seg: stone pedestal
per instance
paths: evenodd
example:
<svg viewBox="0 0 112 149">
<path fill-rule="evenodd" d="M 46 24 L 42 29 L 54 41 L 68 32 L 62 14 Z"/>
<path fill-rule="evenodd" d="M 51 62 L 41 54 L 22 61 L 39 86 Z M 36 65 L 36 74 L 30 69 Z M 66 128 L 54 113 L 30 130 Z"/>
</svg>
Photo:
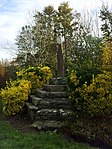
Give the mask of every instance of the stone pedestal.
<svg viewBox="0 0 112 149">
<path fill-rule="evenodd" d="M 65 84 L 65 80 L 61 78 L 52 78 L 49 82 L 49 84 L 44 85 L 43 89 L 37 89 L 35 95 L 30 95 L 30 102 L 28 102 L 26 103 L 28 111 L 29 118 L 31 119 L 32 123 L 32 127 L 35 127 L 40 130 L 42 129 L 46 130 L 50 130 L 57 129 L 63 126 L 64 122 L 72 119 L 72 115 L 71 106 L 69 102 L 67 91 L 67 87 Z"/>
</svg>

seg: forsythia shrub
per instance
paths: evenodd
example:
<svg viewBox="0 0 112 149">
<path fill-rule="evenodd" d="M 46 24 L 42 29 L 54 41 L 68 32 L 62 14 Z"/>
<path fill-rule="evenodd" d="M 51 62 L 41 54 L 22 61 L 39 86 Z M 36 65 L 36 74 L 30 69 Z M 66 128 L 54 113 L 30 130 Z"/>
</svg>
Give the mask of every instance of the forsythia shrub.
<svg viewBox="0 0 112 149">
<path fill-rule="evenodd" d="M 34 94 L 36 89 L 38 88 L 42 88 L 45 83 L 48 83 L 49 79 L 52 77 L 52 73 L 49 67 L 47 66 L 43 66 L 45 67 L 30 67 L 26 69 L 22 69 L 21 71 L 17 72 L 17 76 L 20 80 L 21 78 L 31 81 L 32 86 L 31 90 L 31 94 L 32 93 Z"/>
<path fill-rule="evenodd" d="M 80 113 L 81 112 L 83 112 L 92 115 L 90 116 L 99 115 L 103 115 L 108 114 L 109 116 L 112 112 L 112 81 L 111 72 L 105 71 L 104 70 L 102 74 L 97 74 L 97 75 L 94 79 L 94 75 L 90 84 L 88 86 L 86 82 L 80 87 L 72 88 L 70 91 L 70 99 L 72 102 L 74 106 L 74 110 Z M 73 72 L 70 77 L 70 81 L 75 84 L 73 85 L 75 86 L 77 85 L 77 81 L 76 74 L 74 74 L 74 80 L 73 77 Z"/>
<path fill-rule="evenodd" d="M 76 72 L 72 71 L 70 75 L 70 82 L 75 86 L 79 85 L 79 81 L 76 75 Z"/>
<path fill-rule="evenodd" d="M 102 62 L 102 68 L 105 70 L 112 71 L 112 40 L 111 42 L 107 42 L 103 44 L 102 51 L 103 52 L 102 56 L 102 60 L 103 64 Z"/>
<path fill-rule="evenodd" d="M 6 88 L 1 90 L 1 94 L 0 94 L 2 98 L 3 106 L 3 110 L 4 114 L 8 116 L 13 115 L 14 115 L 21 112 L 22 111 L 25 104 L 25 100 L 26 101 L 28 100 L 28 96 L 30 92 L 31 86 L 31 82 L 27 80 L 15 80 L 17 81 L 12 81 L 11 83 L 11 80 L 8 84 L 7 82 Z"/>
<path fill-rule="evenodd" d="M 3 105 L 3 111 L 7 116 L 14 115 L 21 112 L 22 111 L 26 101 L 28 100 L 28 95 L 31 93 L 35 93 L 35 90 L 38 88 L 42 88 L 45 83 L 47 83 L 52 76 L 52 75 L 51 71 L 49 67 L 45 66 L 46 67 L 30 67 L 26 69 L 23 69 L 17 72 L 17 80 L 8 82 L 5 88 L 1 90 L 0 96 L 2 97 Z"/>
</svg>

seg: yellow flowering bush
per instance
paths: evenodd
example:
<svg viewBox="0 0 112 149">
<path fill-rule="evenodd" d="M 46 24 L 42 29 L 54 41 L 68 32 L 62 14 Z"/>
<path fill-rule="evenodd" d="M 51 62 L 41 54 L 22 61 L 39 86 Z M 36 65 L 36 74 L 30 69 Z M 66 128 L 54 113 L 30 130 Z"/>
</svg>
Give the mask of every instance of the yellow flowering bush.
<svg viewBox="0 0 112 149">
<path fill-rule="evenodd" d="M 70 75 L 70 82 L 74 84 L 76 87 L 79 83 L 79 81 L 76 75 L 76 72 L 72 71 Z"/>
<path fill-rule="evenodd" d="M 22 111 L 25 104 L 25 100 L 26 101 L 28 100 L 28 96 L 30 92 L 31 86 L 31 82 L 27 80 L 23 80 L 23 79 L 21 80 L 11 81 L 8 83 L 7 84 L 5 88 L 6 89 L 2 89 L 0 95 L 2 97 L 3 109 L 4 114 L 8 116 L 13 115 L 14 115 L 21 112 Z"/>
<path fill-rule="evenodd" d="M 103 115 L 108 114 L 108 115 L 112 113 L 112 81 L 111 72 L 103 71 L 103 73 L 101 74 L 97 74 L 97 75 L 94 79 L 94 75 L 90 84 L 89 85 L 85 82 L 86 83 L 81 86 L 71 90 L 70 99 L 73 103 L 74 105 L 74 110 L 77 111 L 81 111 L 85 113 L 92 115 L 90 116 L 99 115 Z M 77 80 L 76 82 L 73 82 L 76 84 Z"/>
<path fill-rule="evenodd" d="M 106 70 L 112 71 L 112 41 L 108 42 L 107 42 L 103 44 L 102 51 L 102 67 L 105 71 Z"/>
<path fill-rule="evenodd" d="M 45 66 L 46 67 L 30 67 L 26 69 L 23 69 L 17 72 L 17 79 L 15 81 L 11 81 L 6 83 L 6 87 L 3 89 L 1 89 L 0 96 L 2 97 L 3 105 L 3 111 L 7 116 L 14 115 L 21 112 L 22 111 L 26 101 L 28 100 L 28 95 L 31 93 L 35 93 L 35 89 L 40 88 L 42 88 L 45 83 L 47 83 L 52 76 L 52 75 L 51 71 L 49 67 Z"/>
<path fill-rule="evenodd" d="M 52 73 L 49 67 L 47 66 L 41 67 L 37 66 L 39 67 L 30 67 L 26 69 L 22 69 L 21 71 L 17 72 L 17 77 L 21 79 L 21 78 L 26 79 L 30 81 L 31 81 L 32 86 L 31 91 L 31 93 L 35 94 L 33 93 L 35 93 L 35 89 L 40 88 L 42 88 L 44 84 L 48 83 L 49 79 L 52 77 Z"/>
<path fill-rule="evenodd" d="M 45 78 L 47 82 L 52 76 L 52 74 L 50 68 L 47 66 L 45 66 L 40 69 L 41 74 L 42 72 L 44 76 L 47 76 Z"/>
<path fill-rule="evenodd" d="M 88 82 L 82 83 L 80 78 L 79 77 L 79 82 L 75 72 L 74 74 L 73 71 L 70 75 L 70 81 L 72 84 L 69 89 L 70 95 L 69 97 L 74 107 L 74 111 L 78 113 L 79 114 L 84 114 L 84 113 L 88 114 L 92 116 L 97 115 L 108 115 L 112 114 L 112 55 L 112 42 L 105 42 L 103 43 L 102 52 L 102 59 L 101 63 L 102 63 L 101 69 L 102 69 L 101 71 L 95 74 L 93 70 L 93 74 L 91 82 L 86 79 L 84 80 Z M 80 77 L 82 77 L 86 74 L 84 74 Z"/>
</svg>

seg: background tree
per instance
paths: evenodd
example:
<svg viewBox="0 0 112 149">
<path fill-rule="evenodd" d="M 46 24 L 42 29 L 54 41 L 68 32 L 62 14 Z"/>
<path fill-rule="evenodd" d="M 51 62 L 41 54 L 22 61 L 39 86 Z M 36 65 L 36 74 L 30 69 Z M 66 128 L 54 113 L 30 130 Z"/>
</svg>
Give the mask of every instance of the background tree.
<svg viewBox="0 0 112 149">
<path fill-rule="evenodd" d="M 80 13 L 75 12 L 74 13 L 72 8 L 70 8 L 68 2 L 64 2 L 59 5 L 58 10 L 53 10 L 55 9 L 51 6 L 46 6 L 42 12 L 37 11 L 34 15 L 34 21 L 32 25 L 24 27 L 17 38 L 18 52 L 18 59 L 23 63 L 22 59 L 20 58 L 23 58 L 26 64 L 29 65 L 39 65 L 41 64 L 50 66 L 52 70 L 56 71 L 56 41 L 56 37 L 53 29 L 61 23 L 64 29 L 63 36 L 63 41 L 62 48 L 64 59 L 65 70 L 66 70 L 68 66 L 72 66 L 76 68 L 81 68 L 84 66 L 86 68 L 92 68 L 98 66 L 99 63 L 100 47 L 99 45 L 101 41 L 99 37 L 93 36 L 93 35 L 90 29 L 90 22 L 84 22 L 82 18 Z"/>
<path fill-rule="evenodd" d="M 34 16 L 34 25 L 31 26 L 33 27 L 26 26 L 22 28 L 22 30 L 17 38 L 18 51 L 18 60 L 22 61 L 23 64 L 22 58 L 26 62 L 27 59 L 27 65 L 28 63 L 28 57 L 31 65 L 32 58 L 33 58 L 33 62 L 37 65 L 41 64 L 48 65 L 56 69 L 56 37 L 54 33 L 54 27 L 60 23 L 62 23 L 63 27 L 64 27 L 64 31 L 63 35 L 64 35 L 63 53 L 66 60 L 67 54 L 67 39 L 69 35 L 72 35 L 73 25 L 73 23 L 71 23 L 73 20 L 73 14 L 71 13 L 72 9 L 70 8 L 69 7 L 68 3 L 62 3 L 59 7 L 57 12 L 52 6 L 49 6 L 45 7 L 42 13 L 41 13 L 37 11 Z M 32 56 L 32 52 L 35 51 L 35 59 Z M 26 54 L 27 54 L 27 58 L 25 58 Z M 36 64 L 34 61 L 34 60 L 36 60 Z"/>
<path fill-rule="evenodd" d="M 103 34 L 103 38 L 102 43 L 103 43 L 102 48 L 102 68 L 108 71 L 112 71 L 112 11 L 108 9 L 110 8 L 109 7 L 104 5 L 102 5 L 102 7 L 100 11 L 100 17 L 102 22 L 101 29 L 101 30 Z"/>
<path fill-rule="evenodd" d="M 34 47 L 32 37 L 33 39 L 33 36 L 31 26 L 27 25 L 23 27 L 22 27 L 21 31 L 16 40 L 16 43 L 18 47 L 17 59 L 15 60 L 17 61 L 21 64 L 19 65 L 23 64 L 27 65 L 29 60 L 31 61 L 31 59 L 33 55 L 32 53 L 34 52 Z M 33 59 L 34 63 L 36 63 L 36 59 L 34 56 Z M 29 57 L 27 56 L 30 55 Z"/>
<path fill-rule="evenodd" d="M 101 9 L 100 12 L 100 16 L 102 23 L 101 28 L 102 33 L 103 31 L 103 38 L 109 41 L 109 40 L 112 41 L 112 11 L 109 10 L 109 7 L 103 4 Z"/>
<path fill-rule="evenodd" d="M 32 26 L 23 28 L 23 30 L 19 33 L 21 34 L 17 37 L 18 53 L 18 58 L 21 62 L 21 58 L 23 58 L 24 57 L 24 61 L 26 60 L 27 62 L 27 64 L 34 65 L 38 65 L 42 64 L 44 65 L 48 65 L 52 67 L 56 66 L 55 65 L 56 57 L 56 47 L 54 37 L 54 31 L 52 26 L 53 20 L 53 16 L 55 12 L 53 7 L 51 6 L 47 6 L 49 7 L 45 7 L 42 13 L 41 13 L 37 11 L 34 16 L 34 22 Z M 25 55 L 27 54 L 27 56 Z M 26 58 L 25 57 L 26 56 Z"/>
<path fill-rule="evenodd" d="M 1 88 L 5 87 L 6 81 L 7 77 L 6 79 L 6 73 L 7 67 L 9 64 L 9 63 L 7 59 L 5 60 L 0 61 L 0 88 Z"/>
</svg>

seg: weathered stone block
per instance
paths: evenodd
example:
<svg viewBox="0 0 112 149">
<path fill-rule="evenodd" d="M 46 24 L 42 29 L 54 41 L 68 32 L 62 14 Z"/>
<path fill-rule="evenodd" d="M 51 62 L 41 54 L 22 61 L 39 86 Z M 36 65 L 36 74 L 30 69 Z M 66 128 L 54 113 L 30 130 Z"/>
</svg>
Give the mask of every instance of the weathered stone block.
<svg viewBox="0 0 112 149">
<path fill-rule="evenodd" d="M 51 92 L 60 92 L 67 91 L 67 85 L 50 85 L 46 84 L 46 86 L 45 84 L 43 90 Z"/>
<path fill-rule="evenodd" d="M 56 130 L 64 126 L 65 124 L 66 123 L 54 120 L 47 120 L 43 121 L 36 121 L 30 126 L 36 128 L 39 130 L 47 130 L 45 131 L 50 130 Z"/>
<path fill-rule="evenodd" d="M 52 78 L 49 80 L 49 84 L 54 85 L 66 85 L 67 80 L 66 82 L 65 78 L 61 77 L 56 77 L 58 78 Z"/>
<path fill-rule="evenodd" d="M 29 116 L 32 122 L 34 122 L 32 125 L 32 127 L 37 127 L 40 131 L 41 129 L 48 130 L 52 130 L 60 128 L 64 122 L 65 121 L 70 120 L 70 121 L 72 120 L 72 116 L 71 105 L 68 98 L 67 88 L 66 81 L 62 78 L 61 78 L 57 77 L 59 78 L 54 78 L 50 79 L 50 84 L 44 85 L 44 87 L 42 90 L 38 89 L 36 91 L 35 95 L 30 95 L 29 98 L 30 103 L 27 103 L 28 113 Z"/>
<path fill-rule="evenodd" d="M 28 115 L 31 121 L 34 121 L 36 118 L 36 113 L 38 109 L 39 108 L 35 106 L 31 103 L 26 102 L 28 103 L 26 103 L 28 114 Z"/>
<path fill-rule="evenodd" d="M 39 98 L 34 95 L 31 95 L 30 97 L 33 105 L 37 106 L 40 110 L 41 109 L 44 108 L 42 109 L 48 108 L 48 109 L 53 108 L 62 109 L 60 108 L 65 109 L 70 109 L 71 105 L 70 107 L 70 103 L 68 99 L 69 98 Z"/>
<path fill-rule="evenodd" d="M 64 92 L 52 92 L 41 90 L 36 90 L 36 96 L 42 98 L 67 98 L 68 96 L 67 92 L 63 91 Z"/>
<path fill-rule="evenodd" d="M 61 120 L 59 121 L 67 120 L 71 118 L 72 114 L 70 110 L 58 109 L 40 109 L 42 110 L 38 110 L 36 113 L 36 120 Z"/>
</svg>

